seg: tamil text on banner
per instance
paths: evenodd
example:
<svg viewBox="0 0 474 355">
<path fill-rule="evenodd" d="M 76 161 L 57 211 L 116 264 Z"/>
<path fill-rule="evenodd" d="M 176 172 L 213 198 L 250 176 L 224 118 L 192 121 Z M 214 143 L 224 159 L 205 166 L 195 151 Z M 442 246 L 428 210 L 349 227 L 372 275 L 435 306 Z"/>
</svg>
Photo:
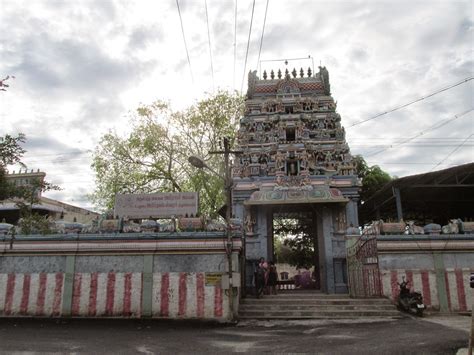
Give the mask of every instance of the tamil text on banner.
<svg viewBox="0 0 474 355">
<path fill-rule="evenodd" d="M 164 193 L 142 194 L 116 194 L 114 212 L 117 217 L 131 218 L 167 218 L 175 216 L 195 215 L 198 210 L 198 194 L 195 192 L 181 192 L 177 193 Z"/>
</svg>

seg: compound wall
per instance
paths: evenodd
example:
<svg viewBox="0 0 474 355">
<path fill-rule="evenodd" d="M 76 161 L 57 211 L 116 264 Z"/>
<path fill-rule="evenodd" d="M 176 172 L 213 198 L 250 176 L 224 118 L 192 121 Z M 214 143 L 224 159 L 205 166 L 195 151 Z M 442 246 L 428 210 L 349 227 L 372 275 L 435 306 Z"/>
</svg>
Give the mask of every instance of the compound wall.
<svg viewBox="0 0 474 355">
<path fill-rule="evenodd" d="M 12 248 L 4 248 L 0 256 L 0 316 L 79 317 L 127 317 L 138 318 L 145 317 L 183 319 L 206 319 L 224 321 L 230 319 L 229 300 L 229 293 L 222 284 L 222 277 L 228 274 L 228 259 L 225 251 L 223 238 L 207 236 L 205 240 L 197 238 L 178 241 L 167 238 L 163 240 L 153 239 L 153 253 L 148 253 L 143 250 L 150 239 L 142 243 L 136 240 L 132 241 L 140 245 L 141 252 L 124 251 L 121 244 L 132 242 L 122 240 L 105 240 L 98 236 L 96 242 L 108 245 L 107 251 L 102 244 L 98 253 L 86 255 L 82 252 L 69 253 L 60 244 L 66 241 L 55 241 L 63 251 L 62 255 L 40 252 L 52 248 L 47 239 L 35 242 L 16 240 Z M 238 270 L 237 250 L 233 255 L 234 265 L 233 269 Z M 29 243 L 32 248 L 36 248 L 36 252 L 25 252 Z M 176 250 L 177 245 L 186 245 L 186 250 Z M 233 244 L 238 249 L 240 241 Z M 175 245 L 172 250 L 170 243 Z M 94 239 L 88 238 L 89 243 Z"/>
<path fill-rule="evenodd" d="M 422 293 L 424 302 L 428 309 L 444 312 L 466 312 L 472 310 L 474 299 L 474 290 L 470 288 L 469 279 L 470 273 L 474 272 L 474 236 L 470 235 L 426 236 L 378 236 L 377 241 L 379 264 L 381 276 L 383 294 L 396 303 L 399 292 L 399 283 L 405 278 L 409 283 L 411 290 Z"/>
</svg>

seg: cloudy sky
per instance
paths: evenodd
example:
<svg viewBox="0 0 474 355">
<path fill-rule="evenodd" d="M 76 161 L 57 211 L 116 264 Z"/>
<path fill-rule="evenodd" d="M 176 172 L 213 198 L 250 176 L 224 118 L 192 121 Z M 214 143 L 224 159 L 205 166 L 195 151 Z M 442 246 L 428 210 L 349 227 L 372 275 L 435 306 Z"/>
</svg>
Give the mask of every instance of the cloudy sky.
<svg viewBox="0 0 474 355">
<path fill-rule="evenodd" d="M 94 0 L 39 1 L 0 0 L 0 76 L 15 75 L 7 92 L 0 92 L 0 134 L 24 132 L 27 136 L 25 161 L 29 168 L 45 170 L 49 181 L 60 185 L 64 190 L 46 195 L 75 205 L 91 207 L 87 197 L 94 187 L 94 177 L 90 168 L 91 153 L 101 136 L 109 130 L 127 133 L 130 112 L 141 103 L 149 103 L 157 99 L 167 100 L 176 108 L 183 108 L 217 88 L 245 90 L 244 67 L 253 0 L 237 0 L 236 61 L 234 55 L 235 0 L 207 0 L 212 61 L 212 72 L 204 0 L 179 0 L 190 64 L 187 59 L 176 0 L 124 1 Z M 269 0 L 268 10 L 260 58 L 265 67 L 284 68 L 284 62 L 267 62 L 274 59 L 314 57 L 314 66 L 325 65 L 329 71 L 333 96 L 337 101 L 352 153 L 364 155 L 370 164 L 378 164 L 392 175 L 405 176 L 474 161 L 474 114 L 470 110 L 474 107 L 473 64 L 473 1 L 298 1 Z M 246 70 L 256 69 L 267 0 L 256 0 Z M 455 84 L 466 82 L 409 106 L 361 124 L 357 123 Z M 311 61 L 290 61 L 288 66 L 310 65 Z"/>
</svg>

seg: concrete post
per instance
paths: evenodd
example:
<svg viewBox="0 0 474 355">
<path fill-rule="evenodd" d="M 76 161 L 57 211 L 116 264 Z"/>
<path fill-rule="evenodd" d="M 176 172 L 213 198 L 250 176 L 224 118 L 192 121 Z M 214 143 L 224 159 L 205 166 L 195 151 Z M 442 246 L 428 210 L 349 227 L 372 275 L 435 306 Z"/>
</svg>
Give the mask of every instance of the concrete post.
<svg viewBox="0 0 474 355">
<path fill-rule="evenodd" d="M 75 269 L 75 255 L 66 255 L 66 261 L 64 279 L 64 285 L 62 299 L 62 309 L 61 316 L 66 317 L 71 316 L 72 304 L 73 292 Z"/>
<path fill-rule="evenodd" d="M 443 257 L 442 253 L 433 253 L 433 258 L 436 276 L 436 280 L 438 295 L 440 306 L 440 312 L 449 312 L 447 292 L 446 286 L 445 269 Z"/>
<path fill-rule="evenodd" d="M 152 303 L 153 281 L 153 255 L 143 255 L 144 260 L 143 273 L 142 277 L 143 279 L 142 294 L 142 317 L 152 317 Z"/>
</svg>

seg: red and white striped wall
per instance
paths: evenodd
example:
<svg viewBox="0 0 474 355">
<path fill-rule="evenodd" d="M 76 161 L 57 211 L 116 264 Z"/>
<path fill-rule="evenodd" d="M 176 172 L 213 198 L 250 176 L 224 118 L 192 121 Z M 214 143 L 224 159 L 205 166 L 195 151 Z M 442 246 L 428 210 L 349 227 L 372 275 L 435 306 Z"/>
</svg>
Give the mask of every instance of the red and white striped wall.
<svg viewBox="0 0 474 355">
<path fill-rule="evenodd" d="M 0 274 L 0 313 L 7 316 L 14 315 L 47 316 L 60 316 L 61 312 L 64 277 L 62 273 L 38 273 L 34 274 Z"/>
<path fill-rule="evenodd" d="M 83 317 L 142 317 L 143 273 L 111 273 L 75 273 L 73 280 L 70 312 L 72 316 Z M 205 286 L 205 273 L 153 273 L 152 300 L 152 317 L 173 318 L 225 319 L 228 315 L 228 299 L 219 285 Z M 55 317 L 61 316 L 63 311 L 64 293 L 65 277 L 63 273 L 37 273 L 35 274 L 0 274 L 0 316 L 13 316 L 17 315 Z"/>
<path fill-rule="evenodd" d="M 72 316 L 86 316 L 90 317 L 111 316 L 139 317 L 141 309 L 142 283 L 142 273 L 111 273 L 76 273 L 74 276 L 72 300 L 71 313 Z"/>
<path fill-rule="evenodd" d="M 444 272 L 444 285 L 438 285 L 435 270 L 407 270 L 403 269 L 391 270 L 380 270 L 381 274 L 383 291 L 384 295 L 390 298 L 393 302 L 397 301 L 399 290 L 398 283 L 402 283 L 402 277 L 409 281 L 409 286 L 412 291 L 422 292 L 424 302 L 427 307 L 438 311 L 440 307 L 440 293 L 444 293 L 447 297 L 448 303 L 448 309 L 452 312 L 467 311 L 472 309 L 473 290 L 469 285 L 469 275 L 473 270 L 467 268 L 447 269 Z"/>
<path fill-rule="evenodd" d="M 205 273 L 186 273 L 162 273 L 153 274 L 153 292 L 152 311 L 153 317 L 178 318 L 193 318 L 216 319 L 228 317 L 228 298 L 219 285 L 205 286 Z"/>
</svg>

